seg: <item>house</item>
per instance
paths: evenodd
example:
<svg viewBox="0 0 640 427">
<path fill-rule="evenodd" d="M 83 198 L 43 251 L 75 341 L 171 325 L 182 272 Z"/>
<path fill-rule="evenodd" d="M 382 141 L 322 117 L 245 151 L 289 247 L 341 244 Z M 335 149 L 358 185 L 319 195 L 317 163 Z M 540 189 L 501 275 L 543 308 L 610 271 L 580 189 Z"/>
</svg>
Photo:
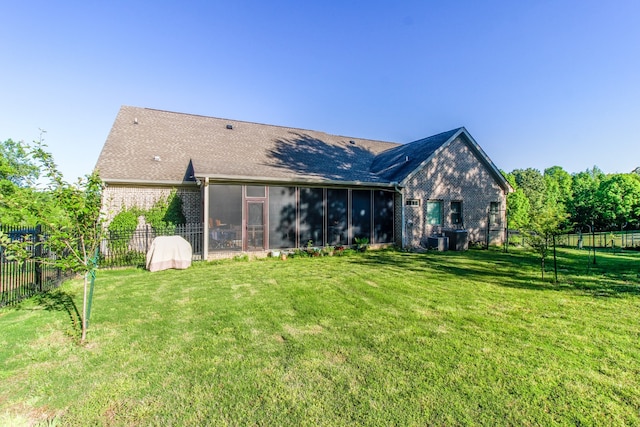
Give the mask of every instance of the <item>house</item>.
<svg viewBox="0 0 640 427">
<path fill-rule="evenodd" d="M 349 245 L 365 236 L 374 245 L 393 244 L 407 248 L 420 246 L 429 236 L 451 230 L 465 230 L 470 241 L 501 243 L 504 235 L 506 196 L 511 188 L 500 172 L 465 128 L 459 128 L 405 144 L 326 134 L 322 132 L 127 106 L 122 106 L 95 166 L 106 185 L 103 197 L 103 208 L 109 219 L 120 209 L 135 206 L 146 209 L 175 189 L 182 200 L 187 223 L 203 223 L 204 232 L 203 247 L 208 256 L 231 251 L 260 251 L 306 246 Z"/>
</svg>

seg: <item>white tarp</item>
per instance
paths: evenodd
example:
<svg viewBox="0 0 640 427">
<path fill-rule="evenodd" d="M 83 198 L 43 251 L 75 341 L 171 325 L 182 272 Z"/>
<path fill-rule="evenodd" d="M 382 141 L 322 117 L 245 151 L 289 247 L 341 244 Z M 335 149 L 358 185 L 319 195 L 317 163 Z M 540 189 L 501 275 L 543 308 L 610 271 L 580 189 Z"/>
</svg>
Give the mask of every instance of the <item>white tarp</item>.
<svg viewBox="0 0 640 427">
<path fill-rule="evenodd" d="M 146 268 L 151 272 L 169 269 L 185 269 L 190 267 L 192 259 L 192 248 L 189 242 L 180 236 L 159 236 L 154 239 L 146 256 Z"/>
</svg>

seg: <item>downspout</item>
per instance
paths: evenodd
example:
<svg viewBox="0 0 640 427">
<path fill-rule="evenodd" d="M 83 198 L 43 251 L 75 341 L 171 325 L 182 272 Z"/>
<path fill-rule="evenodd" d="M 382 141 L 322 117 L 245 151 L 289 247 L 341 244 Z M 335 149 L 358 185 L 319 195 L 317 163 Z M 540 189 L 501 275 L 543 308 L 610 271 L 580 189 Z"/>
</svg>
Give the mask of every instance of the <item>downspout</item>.
<svg viewBox="0 0 640 427">
<path fill-rule="evenodd" d="M 398 182 L 394 181 L 389 184 L 393 185 L 394 189 L 396 193 L 400 194 L 401 198 L 401 229 L 400 227 L 401 235 L 401 245 L 403 250 L 406 246 L 405 225 L 405 211 L 404 194 L 400 188 Z"/>
</svg>

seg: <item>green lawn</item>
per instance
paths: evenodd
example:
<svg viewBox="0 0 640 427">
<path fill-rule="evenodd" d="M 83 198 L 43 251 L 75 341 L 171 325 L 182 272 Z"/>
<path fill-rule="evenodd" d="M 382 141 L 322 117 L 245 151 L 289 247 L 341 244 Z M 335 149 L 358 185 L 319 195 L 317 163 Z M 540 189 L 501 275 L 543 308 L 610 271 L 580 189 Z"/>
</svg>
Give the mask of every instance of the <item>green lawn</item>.
<svg viewBox="0 0 640 427">
<path fill-rule="evenodd" d="M 46 295 L 0 311 L 0 424 L 19 425 L 176 425 L 327 425 L 640 425 L 640 254 L 598 254 L 597 265 L 588 264 L 586 252 L 560 251 L 559 284 L 553 284 L 551 271 L 541 281 L 538 260 L 524 253 L 473 250 L 463 253 L 412 254 L 384 251 L 341 257 L 200 263 L 187 270 L 151 273 L 141 270 L 99 271 L 87 345 L 78 345 L 79 328 L 75 307 L 81 307 L 81 280 L 75 280 Z"/>
</svg>

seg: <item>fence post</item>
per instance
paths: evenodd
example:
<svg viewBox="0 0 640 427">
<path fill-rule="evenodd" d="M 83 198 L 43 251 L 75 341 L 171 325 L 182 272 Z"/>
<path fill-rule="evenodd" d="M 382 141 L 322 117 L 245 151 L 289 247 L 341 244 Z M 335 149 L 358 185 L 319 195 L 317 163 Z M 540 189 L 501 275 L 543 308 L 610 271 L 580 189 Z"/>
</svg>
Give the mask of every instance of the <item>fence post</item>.
<svg viewBox="0 0 640 427">
<path fill-rule="evenodd" d="M 35 265 L 35 285 L 39 292 L 42 292 L 43 280 L 42 258 L 42 238 L 41 240 L 42 226 L 37 224 L 35 228 L 35 233 L 32 240 L 34 245 L 32 253 L 34 257 Z"/>
<path fill-rule="evenodd" d="M 148 253 L 149 249 L 149 224 L 145 224 L 145 253 Z"/>
</svg>

